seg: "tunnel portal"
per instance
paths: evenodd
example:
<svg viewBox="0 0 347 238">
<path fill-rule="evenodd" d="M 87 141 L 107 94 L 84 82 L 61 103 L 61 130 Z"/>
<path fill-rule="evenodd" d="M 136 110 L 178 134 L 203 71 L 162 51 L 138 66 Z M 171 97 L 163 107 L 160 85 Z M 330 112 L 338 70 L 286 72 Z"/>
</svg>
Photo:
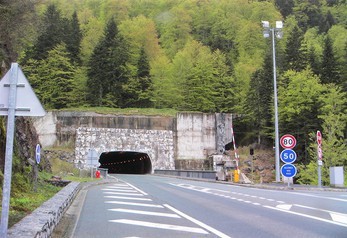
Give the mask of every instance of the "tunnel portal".
<svg viewBox="0 0 347 238">
<path fill-rule="evenodd" d="M 152 164 L 150 158 L 147 153 L 138 152 L 132 151 L 111 151 L 109 152 L 103 152 L 100 156 L 99 163 L 101 164 L 100 167 L 101 168 L 109 169 L 108 170 L 109 173 L 127 174 L 147 174 L 152 172 Z"/>
</svg>

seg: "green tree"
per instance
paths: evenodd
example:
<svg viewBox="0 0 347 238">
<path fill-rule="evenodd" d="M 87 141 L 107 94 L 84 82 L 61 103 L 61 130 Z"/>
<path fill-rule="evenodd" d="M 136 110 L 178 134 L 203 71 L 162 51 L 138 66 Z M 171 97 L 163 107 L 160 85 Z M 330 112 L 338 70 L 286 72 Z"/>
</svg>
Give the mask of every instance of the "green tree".
<svg viewBox="0 0 347 238">
<path fill-rule="evenodd" d="M 297 72 L 290 70 L 286 72 L 280 80 L 278 92 L 278 107 L 280 133 L 285 134 L 292 134 L 296 137 L 298 142 L 296 147 L 296 151 L 298 155 L 298 161 L 305 164 L 309 163 L 309 155 L 308 150 L 310 141 L 309 136 L 310 132 L 320 129 L 322 121 L 318 116 L 318 111 L 321 106 L 319 98 L 322 92 L 323 88 L 319 80 L 318 76 L 314 75 L 310 69 L 306 69 L 300 72 Z"/>
<path fill-rule="evenodd" d="M 291 69 L 291 70 L 300 71 L 304 69 L 306 65 L 307 54 L 302 46 L 303 38 L 303 34 L 301 30 L 298 26 L 294 26 L 287 39 L 285 52 L 284 57 L 284 61 L 285 61 L 283 66 L 285 71 Z"/>
<path fill-rule="evenodd" d="M 321 101 L 324 102 L 323 106 L 319 109 L 320 113 L 319 117 L 323 122 L 322 127 L 322 131 L 324 138 L 322 146 L 324 153 L 324 158 L 325 166 L 328 168 L 332 166 L 347 166 L 347 139 L 344 133 L 346 131 L 347 121 L 347 93 L 342 91 L 341 88 L 335 85 L 327 85 L 326 92 L 321 95 Z"/>
<path fill-rule="evenodd" d="M 251 79 L 250 85 L 250 89 L 247 96 L 247 102 L 246 106 L 247 118 L 243 121 L 248 125 L 247 127 L 252 129 L 248 134 L 249 140 L 252 142 L 256 140 L 258 144 L 268 144 L 271 137 L 273 124 L 272 119 L 273 97 L 273 65 L 271 52 L 268 52 L 265 59 L 263 67 L 254 73 Z"/>
<path fill-rule="evenodd" d="M 294 5 L 294 0 L 275 0 L 276 5 L 279 9 L 283 17 L 285 18 L 291 14 L 292 14 Z"/>
<path fill-rule="evenodd" d="M 42 62 L 42 84 L 44 84 L 44 100 L 46 103 L 47 108 L 51 108 L 55 109 L 66 108 L 70 103 L 74 101 L 75 97 L 72 93 L 76 85 L 75 85 L 73 80 L 75 72 L 76 71 L 74 67 L 70 62 L 68 53 L 65 44 L 59 44 L 48 52 L 48 58 Z"/>
<path fill-rule="evenodd" d="M 172 64 L 166 55 L 162 54 L 151 64 L 151 77 L 153 84 L 153 95 L 152 100 L 156 108 L 177 108 L 180 103 L 182 99 L 182 95 L 180 94 L 178 85 L 172 76 L 174 72 Z"/>
<path fill-rule="evenodd" d="M 161 23 L 160 34 L 161 34 L 160 41 L 162 46 L 169 57 L 173 58 L 178 51 L 184 48 L 185 44 L 191 39 L 191 23 L 192 19 L 188 11 L 181 7 L 173 7 L 170 11 L 165 17 Z"/>
<path fill-rule="evenodd" d="M 305 31 L 309 28 L 319 26 L 321 26 L 321 24 L 324 20 L 324 17 L 322 11 L 322 7 L 321 9 L 322 4 L 320 0 L 315 0 L 305 1 L 295 0 L 295 5 L 293 9 L 293 13 L 299 24 L 299 27 Z M 322 29 L 319 30 L 322 32 Z"/>
<path fill-rule="evenodd" d="M 65 32 L 64 29 L 68 28 L 66 24 L 67 21 L 62 18 L 60 12 L 54 4 L 48 6 L 44 14 L 42 22 L 41 31 L 33 48 L 27 57 L 32 58 L 36 60 L 41 60 L 47 57 L 49 51 L 53 49 L 55 46 L 63 41 Z"/>
<path fill-rule="evenodd" d="M 329 185 L 329 167 L 334 166 L 342 166 L 346 167 L 347 161 L 347 149 L 346 136 L 344 132 L 346 129 L 347 122 L 346 105 L 346 92 L 341 91 L 339 87 L 330 83 L 318 99 L 322 102 L 319 112 L 319 117 L 322 121 L 322 138 L 323 136 L 322 145 L 323 156 L 322 177 L 322 181 L 323 185 Z M 299 175 L 298 182 L 301 183 L 318 185 L 317 166 L 317 149 L 316 136 L 314 132 L 310 132 L 311 141 L 309 150 L 310 156 L 310 163 L 306 165 L 305 164 L 299 165 Z"/>
<path fill-rule="evenodd" d="M 72 18 L 69 22 L 69 30 L 67 31 L 65 40 L 66 46 L 70 56 L 72 62 L 78 64 L 82 63 L 81 62 L 80 54 L 81 52 L 81 46 L 82 34 L 77 16 L 77 12 L 75 11 L 72 16 Z"/>
<path fill-rule="evenodd" d="M 2 0 L 0 3 L 0 72 L 0 76 L 6 72 L 9 69 L 12 62 L 16 62 L 18 57 L 21 52 L 27 45 L 31 43 L 34 38 L 37 25 L 37 17 L 36 13 L 35 4 L 33 1 L 29 1 L 13 0 L 10 1 L 6 0 Z"/>
<path fill-rule="evenodd" d="M 328 83 L 332 83 L 339 84 L 340 82 L 340 77 L 339 66 L 333 50 L 333 47 L 331 39 L 328 35 L 325 39 L 324 44 L 324 48 L 320 74 L 321 74 L 321 81 L 326 84 Z"/>
<path fill-rule="evenodd" d="M 87 101 L 93 106 L 102 106 L 122 107 L 122 96 L 123 91 L 122 88 L 123 84 L 127 82 L 129 76 L 127 62 L 129 57 L 128 54 L 127 45 L 123 37 L 119 34 L 117 26 L 113 18 L 111 19 L 106 26 L 104 36 L 95 48 L 88 64 L 88 75 L 87 86 L 88 90 L 87 95 Z"/>
<path fill-rule="evenodd" d="M 123 85 L 124 94 L 123 95 L 124 107 L 136 107 L 143 108 L 150 107 L 152 104 L 150 99 L 152 90 L 152 83 L 150 75 L 150 67 L 147 55 L 146 54 L 144 48 L 141 48 L 140 56 L 137 67 L 137 77 L 131 78 L 129 80 L 126 84 Z"/>
</svg>

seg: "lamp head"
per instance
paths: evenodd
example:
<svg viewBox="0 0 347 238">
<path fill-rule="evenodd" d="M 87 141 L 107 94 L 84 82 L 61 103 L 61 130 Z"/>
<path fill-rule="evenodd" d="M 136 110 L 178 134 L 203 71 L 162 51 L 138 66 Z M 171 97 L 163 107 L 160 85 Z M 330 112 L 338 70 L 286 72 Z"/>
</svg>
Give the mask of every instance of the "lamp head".
<svg viewBox="0 0 347 238">
<path fill-rule="evenodd" d="M 269 28 L 270 27 L 269 22 L 270 21 L 262 21 L 262 24 L 264 28 Z"/>
<path fill-rule="evenodd" d="M 283 22 L 281 21 L 276 21 L 276 29 L 282 29 L 283 27 Z"/>
</svg>

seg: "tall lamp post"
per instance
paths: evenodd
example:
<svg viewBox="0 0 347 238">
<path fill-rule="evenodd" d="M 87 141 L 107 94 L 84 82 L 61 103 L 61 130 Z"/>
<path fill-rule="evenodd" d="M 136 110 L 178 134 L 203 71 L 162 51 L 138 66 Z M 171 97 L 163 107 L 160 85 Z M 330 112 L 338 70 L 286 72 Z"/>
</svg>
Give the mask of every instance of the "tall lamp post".
<svg viewBox="0 0 347 238">
<path fill-rule="evenodd" d="M 274 92 L 274 98 L 275 120 L 275 158 L 276 178 L 276 182 L 280 182 L 280 168 L 279 147 L 279 135 L 278 116 L 278 108 L 277 89 L 276 68 L 276 64 L 275 43 L 275 32 L 278 39 L 282 38 L 283 34 L 282 30 L 283 26 L 283 22 L 281 21 L 276 21 L 276 26 L 275 28 L 271 28 L 269 22 L 267 21 L 262 21 L 262 24 L 264 29 L 263 34 L 265 38 L 271 37 L 269 36 L 271 32 L 272 42 L 273 64 L 273 70 Z"/>
</svg>

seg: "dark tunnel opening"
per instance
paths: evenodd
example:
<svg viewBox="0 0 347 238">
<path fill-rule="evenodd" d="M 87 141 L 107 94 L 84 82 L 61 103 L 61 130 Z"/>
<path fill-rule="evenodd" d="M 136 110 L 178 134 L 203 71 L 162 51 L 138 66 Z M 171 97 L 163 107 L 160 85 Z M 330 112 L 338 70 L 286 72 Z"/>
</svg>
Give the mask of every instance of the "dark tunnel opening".
<svg viewBox="0 0 347 238">
<path fill-rule="evenodd" d="M 99 163 L 101 164 L 100 167 L 101 168 L 109 169 L 108 170 L 109 173 L 127 174 L 147 174 L 152 172 L 152 164 L 150 158 L 147 153 L 136 152 L 128 151 L 111 151 L 109 152 L 103 152 L 100 156 Z"/>
</svg>

